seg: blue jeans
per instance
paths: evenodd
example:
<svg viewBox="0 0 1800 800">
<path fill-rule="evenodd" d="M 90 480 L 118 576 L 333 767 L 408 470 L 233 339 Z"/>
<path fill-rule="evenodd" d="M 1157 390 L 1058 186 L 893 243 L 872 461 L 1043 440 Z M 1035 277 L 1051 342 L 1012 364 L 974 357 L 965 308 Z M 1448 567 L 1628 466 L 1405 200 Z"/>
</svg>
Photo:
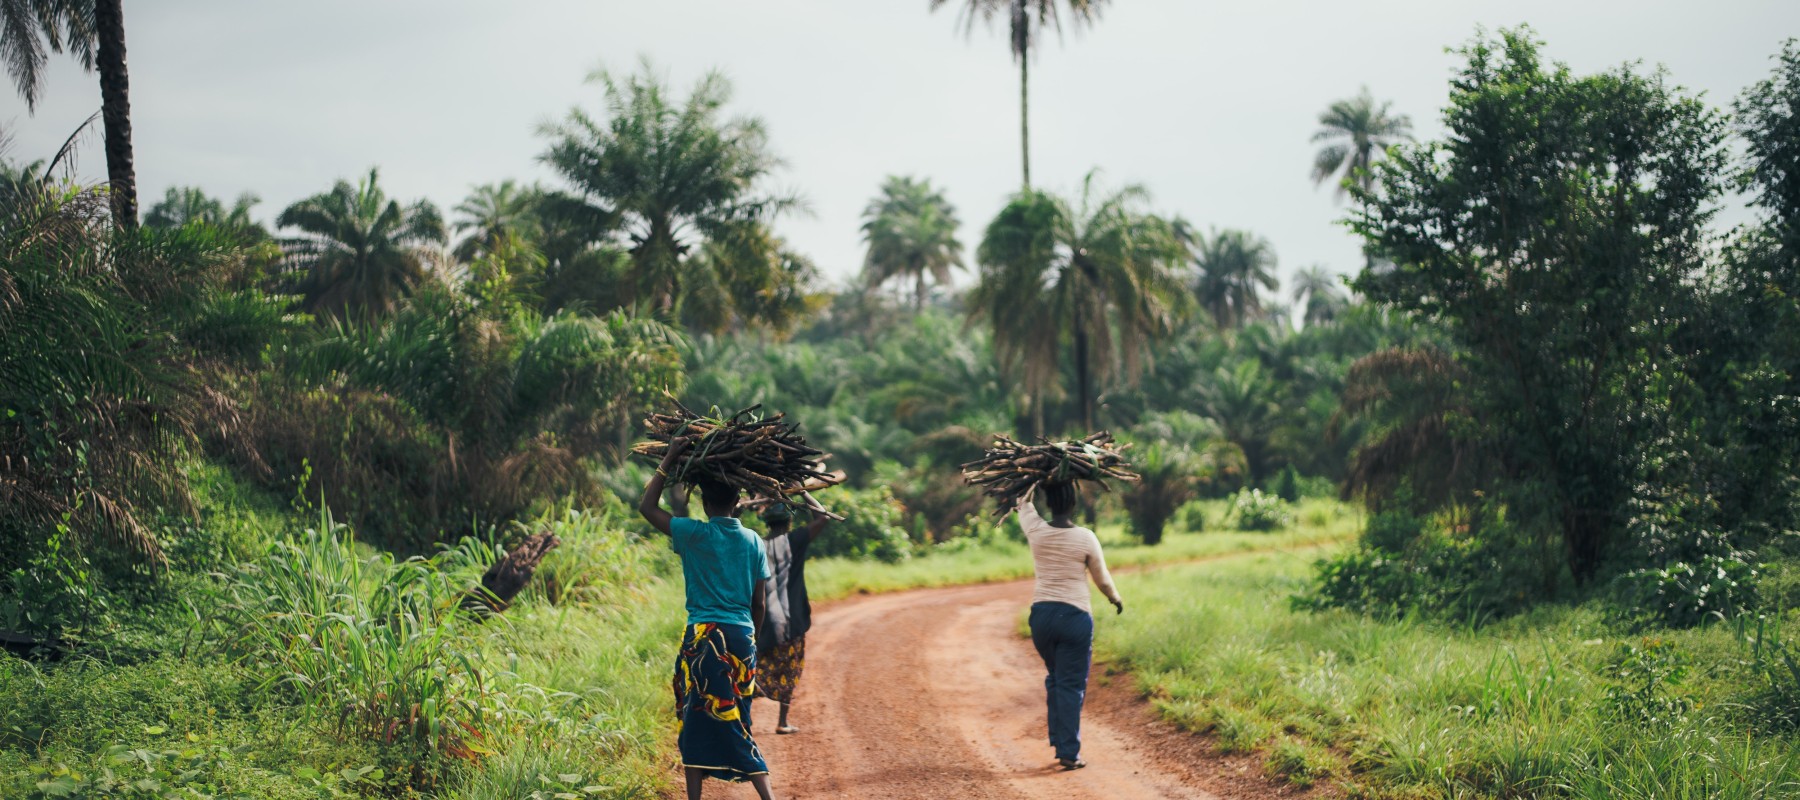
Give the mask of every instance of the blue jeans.
<svg viewBox="0 0 1800 800">
<path fill-rule="evenodd" d="M 1029 621 L 1033 642 L 1047 669 L 1045 683 L 1047 700 L 1049 741 L 1059 759 L 1076 759 L 1080 753 L 1080 721 L 1091 660 L 1094 622 L 1090 614 L 1069 604 L 1054 602 L 1041 602 L 1032 604 Z"/>
</svg>

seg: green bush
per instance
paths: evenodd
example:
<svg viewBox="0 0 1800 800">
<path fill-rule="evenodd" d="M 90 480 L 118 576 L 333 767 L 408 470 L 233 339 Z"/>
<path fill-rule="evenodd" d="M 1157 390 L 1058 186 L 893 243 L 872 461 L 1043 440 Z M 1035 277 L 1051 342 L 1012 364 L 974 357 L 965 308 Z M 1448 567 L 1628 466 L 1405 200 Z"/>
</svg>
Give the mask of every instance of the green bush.
<svg viewBox="0 0 1800 800">
<path fill-rule="evenodd" d="M 1610 683 L 1606 689 L 1607 702 L 1614 714 L 1621 719 L 1636 724 L 1670 725 L 1683 719 L 1693 707 L 1693 700 L 1680 692 L 1690 667 L 1690 660 L 1671 643 L 1660 639 L 1647 638 L 1639 645 L 1622 643 L 1604 672 Z"/>
<path fill-rule="evenodd" d="M 1707 622 L 1722 621 L 1758 606 L 1758 568 L 1747 561 L 1747 554 L 1735 552 L 1725 556 L 1707 555 L 1693 563 L 1679 562 L 1660 568 L 1635 570 L 1622 577 L 1628 594 L 1624 607 L 1648 615 L 1660 624 L 1676 627 L 1689 627 Z"/>
<path fill-rule="evenodd" d="M 829 522 L 809 551 L 809 557 L 841 557 L 855 559 L 872 559 L 886 563 L 897 563 L 910 557 L 913 546 L 902 525 L 903 509 L 885 485 L 866 489 L 838 489 L 821 498 L 833 512 L 846 517 L 843 522 Z"/>
<path fill-rule="evenodd" d="M 1240 490 L 1234 497 L 1228 515 L 1239 531 L 1271 531 L 1293 525 L 1293 517 L 1290 504 L 1276 496 L 1252 488 Z"/>
<path fill-rule="evenodd" d="M 1205 501 L 1195 500 L 1184 503 L 1177 513 L 1177 520 L 1184 530 L 1190 533 L 1199 533 L 1206 530 L 1208 519 L 1208 510 Z"/>
</svg>

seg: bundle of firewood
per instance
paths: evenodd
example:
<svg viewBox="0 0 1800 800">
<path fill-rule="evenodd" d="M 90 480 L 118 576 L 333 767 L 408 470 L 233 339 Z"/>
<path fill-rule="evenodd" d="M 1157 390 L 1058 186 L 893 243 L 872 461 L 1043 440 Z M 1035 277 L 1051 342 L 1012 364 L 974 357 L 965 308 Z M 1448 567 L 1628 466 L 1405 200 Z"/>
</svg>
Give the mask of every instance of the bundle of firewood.
<svg viewBox="0 0 1800 800">
<path fill-rule="evenodd" d="M 996 435 L 994 445 L 980 458 L 961 465 L 965 483 L 981 487 L 984 493 L 998 502 L 998 514 L 1003 515 L 1014 508 L 1019 498 L 1041 483 L 1089 481 L 1107 490 L 1106 479 L 1136 482 L 1140 477 L 1130 471 L 1122 453 L 1131 445 L 1115 443 L 1110 433 L 1102 431 L 1077 441 L 1053 442 L 1041 438 L 1038 444 L 1025 444 L 1003 435 Z"/>
<path fill-rule="evenodd" d="M 714 407 L 711 417 L 699 414 L 672 400 L 676 413 L 653 413 L 643 421 L 649 438 L 633 447 L 633 453 L 646 461 L 660 464 L 675 436 L 689 440 L 687 451 L 673 464 L 669 480 L 690 483 L 705 477 L 733 486 L 755 498 L 784 503 L 797 509 L 810 508 L 802 500 L 808 493 L 838 485 L 846 479 L 842 472 L 829 472 L 822 466 L 827 454 L 806 444 L 798 423 L 787 423 L 784 414 L 763 415 L 759 404 L 725 417 Z M 824 509 L 811 508 L 817 514 Z"/>
</svg>

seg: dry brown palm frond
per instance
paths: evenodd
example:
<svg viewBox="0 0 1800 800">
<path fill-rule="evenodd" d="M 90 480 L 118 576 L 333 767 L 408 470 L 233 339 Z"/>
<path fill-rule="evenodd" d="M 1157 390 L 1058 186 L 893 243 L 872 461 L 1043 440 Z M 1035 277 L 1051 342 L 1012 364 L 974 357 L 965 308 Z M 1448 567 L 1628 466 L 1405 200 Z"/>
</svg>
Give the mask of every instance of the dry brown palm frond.
<svg viewBox="0 0 1800 800">
<path fill-rule="evenodd" d="M 86 511 L 92 523 L 91 529 L 108 537 L 116 544 L 122 546 L 156 568 L 166 567 L 167 559 L 154 533 L 144 526 L 126 502 L 95 490 L 87 490 L 80 494 L 79 511 Z"/>
<path fill-rule="evenodd" d="M 1467 373 L 1450 354 L 1440 350 L 1395 348 L 1371 354 L 1355 363 L 1347 376 L 1342 407 L 1328 428 L 1335 438 L 1350 418 L 1362 418 L 1374 426 L 1370 440 L 1353 452 L 1343 490 L 1344 497 L 1361 496 L 1377 507 L 1403 498 L 1418 509 L 1442 507 L 1469 498 L 1476 487 L 1474 470 L 1479 443 L 1465 432 L 1471 428 L 1463 423 L 1473 413 L 1460 387 L 1466 384 Z"/>
</svg>

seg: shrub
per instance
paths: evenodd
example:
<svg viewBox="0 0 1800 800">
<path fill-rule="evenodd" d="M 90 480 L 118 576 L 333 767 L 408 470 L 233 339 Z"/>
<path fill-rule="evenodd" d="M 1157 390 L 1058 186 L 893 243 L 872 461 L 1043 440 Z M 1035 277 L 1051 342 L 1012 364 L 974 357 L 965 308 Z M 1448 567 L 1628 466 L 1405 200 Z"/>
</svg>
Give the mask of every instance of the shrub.
<svg viewBox="0 0 1800 800">
<path fill-rule="evenodd" d="M 1202 501 L 1194 500 L 1184 504 L 1177 513 L 1177 518 L 1183 529 L 1191 533 L 1200 533 L 1206 529 L 1208 513 L 1206 504 Z"/>
<path fill-rule="evenodd" d="M 1734 552 L 1724 556 L 1710 555 L 1701 557 L 1696 563 L 1677 562 L 1661 568 L 1637 570 L 1622 576 L 1629 596 L 1626 607 L 1638 609 L 1662 624 L 1674 627 L 1689 627 L 1707 622 L 1724 620 L 1757 606 L 1758 596 L 1757 588 L 1758 568 L 1746 560 L 1749 554 Z"/>
<path fill-rule="evenodd" d="M 1691 699 L 1678 693 L 1689 669 L 1689 660 L 1669 642 L 1659 639 L 1644 639 L 1641 646 L 1625 643 L 1620 645 L 1604 674 L 1613 682 L 1606 689 L 1607 701 L 1614 714 L 1624 720 L 1638 724 L 1670 725 L 1684 718 L 1693 705 Z"/>
<path fill-rule="evenodd" d="M 1289 464 L 1280 471 L 1272 483 L 1270 490 L 1272 494 L 1289 503 L 1297 503 L 1302 496 L 1302 479 L 1294 466 Z"/>
<path fill-rule="evenodd" d="M 1419 521 L 1406 515 L 1385 516 L 1386 534 L 1376 534 L 1388 541 L 1411 540 L 1401 553 L 1377 547 L 1367 538 L 1359 548 L 1319 562 L 1313 586 L 1293 601 L 1297 608 L 1343 608 L 1387 619 L 1418 611 L 1466 622 L 1481 622 L 1515 613 L 1544 597 L 1538 589 L 1548 584 L 1529 550 L 1513 542 L 1514 535 L 1497 525 L 1491 536 L 1477 539 L 1413 533 Z"/>
<path fill-rule="evenodd" d="M 865 489 L 841 489 L 830 493 L 827 504 L 832 511 L 845 517 L 845 521 L 829 523 L 809 551 L 809 557 L 842 557 L 854 559 L 873 559 L 887 563 L 903 561 L 911 555 L 912 544 L 901 524 L 903 509 L 886 485 Z"/>
<path fill-rule="evenodd" d="M 1233 519 L 1237 529 L 1243 531 L 1270 531 L 1289 526 L 1294 522 L 1289 503 L 1280 498 L 1257 489 L 1242 489 L 1234 497 L 1227 517 Z"/>
</svg>

